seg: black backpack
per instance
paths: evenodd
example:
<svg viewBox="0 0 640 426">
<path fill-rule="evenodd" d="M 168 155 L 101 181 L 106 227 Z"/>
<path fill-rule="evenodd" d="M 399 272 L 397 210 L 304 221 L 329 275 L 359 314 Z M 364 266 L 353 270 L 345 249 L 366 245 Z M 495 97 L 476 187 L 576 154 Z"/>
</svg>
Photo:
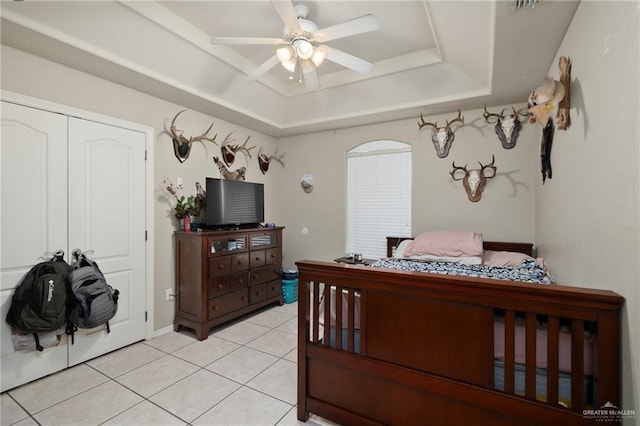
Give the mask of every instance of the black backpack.
<svg viewBox="0 0 640 426">
<path fill-rule="evenodd" d="M 64 259 L 64 252 L 60 250 L 54 254 L 52 259 L 39 263 L 32 267 L 22 279 L 13 294 L 10 308 L 6 318 L 7 323 L 19 331 L 26 333 L 33 333 L 37 350 L 42 352 L 43 348 L 40 343 L 37 333 L 53 332 L 59 329 L 66 323 L 66 310 L 68 278 L 72 268 Z"/>
<path fill-rule="evenodd" d="M 67 334 L 71 335 L 72 343 L 74 343 L 73 334 L 79 328 L 93 328 L 104 324 L 108 334 L 110 330 L 108 321 L 116 315 L 119 291 L 112 288 L 106 281 L 96 262 L 88 258 L 78 248 L 72 252 L 74 258 L 73 269 L 69 275 L 70 295 L 67 322 Z"/>
</svg>

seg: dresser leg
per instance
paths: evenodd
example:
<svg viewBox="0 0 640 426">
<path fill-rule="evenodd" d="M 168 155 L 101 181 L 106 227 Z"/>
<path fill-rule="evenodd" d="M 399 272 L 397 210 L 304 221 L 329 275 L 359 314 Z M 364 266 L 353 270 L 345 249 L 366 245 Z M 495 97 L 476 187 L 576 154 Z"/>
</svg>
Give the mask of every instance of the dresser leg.
<svg viewBox="0 0 640 426">
<path fill-rule="evenodd" d="M 208 337 L 209 328 L 201 325 L 201 326 L 196 327 L 195 332 L 196 330 L 196 336 L 199 341 L 201 341 L 207 339 Z"/>
</svg>

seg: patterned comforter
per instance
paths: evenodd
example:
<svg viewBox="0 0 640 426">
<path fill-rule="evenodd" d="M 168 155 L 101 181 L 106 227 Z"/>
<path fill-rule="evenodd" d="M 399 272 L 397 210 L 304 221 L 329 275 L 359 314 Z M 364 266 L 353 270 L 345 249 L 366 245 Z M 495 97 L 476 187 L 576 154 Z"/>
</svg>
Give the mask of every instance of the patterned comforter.
<svg viewBox="0 0 640 426">
<path fill-rule="evenodd" d="M 425 261 L 425 260 L 395 258 L 382 258 L 369 266 L 374 267 L 401 270 L 473 277 L 497 279 L 542 284 L 553 284 L 551 277 L 534 261 L 530 260 L 526 260 L 517 266 L 500 267 L 480 265 L 468 265 L 456 263 Z"/>
</svg>

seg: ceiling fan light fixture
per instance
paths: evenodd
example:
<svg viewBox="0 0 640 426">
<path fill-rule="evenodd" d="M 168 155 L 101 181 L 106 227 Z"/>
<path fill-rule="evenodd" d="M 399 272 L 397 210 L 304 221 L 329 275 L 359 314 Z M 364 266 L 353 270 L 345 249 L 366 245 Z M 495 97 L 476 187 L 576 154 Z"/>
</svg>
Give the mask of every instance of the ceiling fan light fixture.
<svg viewBox="0 0 640 426">
<path fill-rule="evenodd" d="M 298 39 L 293 42 L 294 48 L 297 56 L 301 59 L 305 60 L 311 58 L 314 52 L 314 48 L 312 44 L 308 40 L 304 39 Z"/>
<path fill-rule="evenodd" d="M 311 58 L 312 61 L 316 67 L 321 65 L 326 57 L 328 52 L 327 48 L 324 46 L 320 46 L 315 49 Z"/>
<path fill-rule="evenodd" d="M 288 61 L 292 58 L 293 58 L 294 54 L 293 50 L 291 46 L 286 46 L 276 50 L 276 54 L 278 59 L 281 63 L 284 63 Z"/>
<path fill-rule="evenodd" d="M 296 57 L 291 57 L 289 60 L 281 62 L 282 66 L 288 71 L 292 73 L 295 71 L 296 66 L 297 62 L 295 58 Z"/>
</svg>

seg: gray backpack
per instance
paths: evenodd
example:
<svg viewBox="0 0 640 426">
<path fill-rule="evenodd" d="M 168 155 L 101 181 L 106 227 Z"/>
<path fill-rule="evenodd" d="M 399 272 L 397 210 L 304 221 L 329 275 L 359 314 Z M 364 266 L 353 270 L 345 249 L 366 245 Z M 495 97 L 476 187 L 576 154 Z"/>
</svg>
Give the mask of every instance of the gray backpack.
<svg viewBox="0 0 640 426">
<path fill-rule="evenodd" d="M 73 333 L 79 328 L 93 328 L 105 324 L 107 333 L 111 332 L 108 321 L 116 315 L 119 291 L 112 288 L 106 281 L 96 262 L 86 257 L 79 249 L 75 249 L 72 254 L 74 259 L 73 268 L 69 275 L 70 293 L 70 300 L 67 321 L 67 334 L 71 335 L 73 344 Z"/>
</svg>

